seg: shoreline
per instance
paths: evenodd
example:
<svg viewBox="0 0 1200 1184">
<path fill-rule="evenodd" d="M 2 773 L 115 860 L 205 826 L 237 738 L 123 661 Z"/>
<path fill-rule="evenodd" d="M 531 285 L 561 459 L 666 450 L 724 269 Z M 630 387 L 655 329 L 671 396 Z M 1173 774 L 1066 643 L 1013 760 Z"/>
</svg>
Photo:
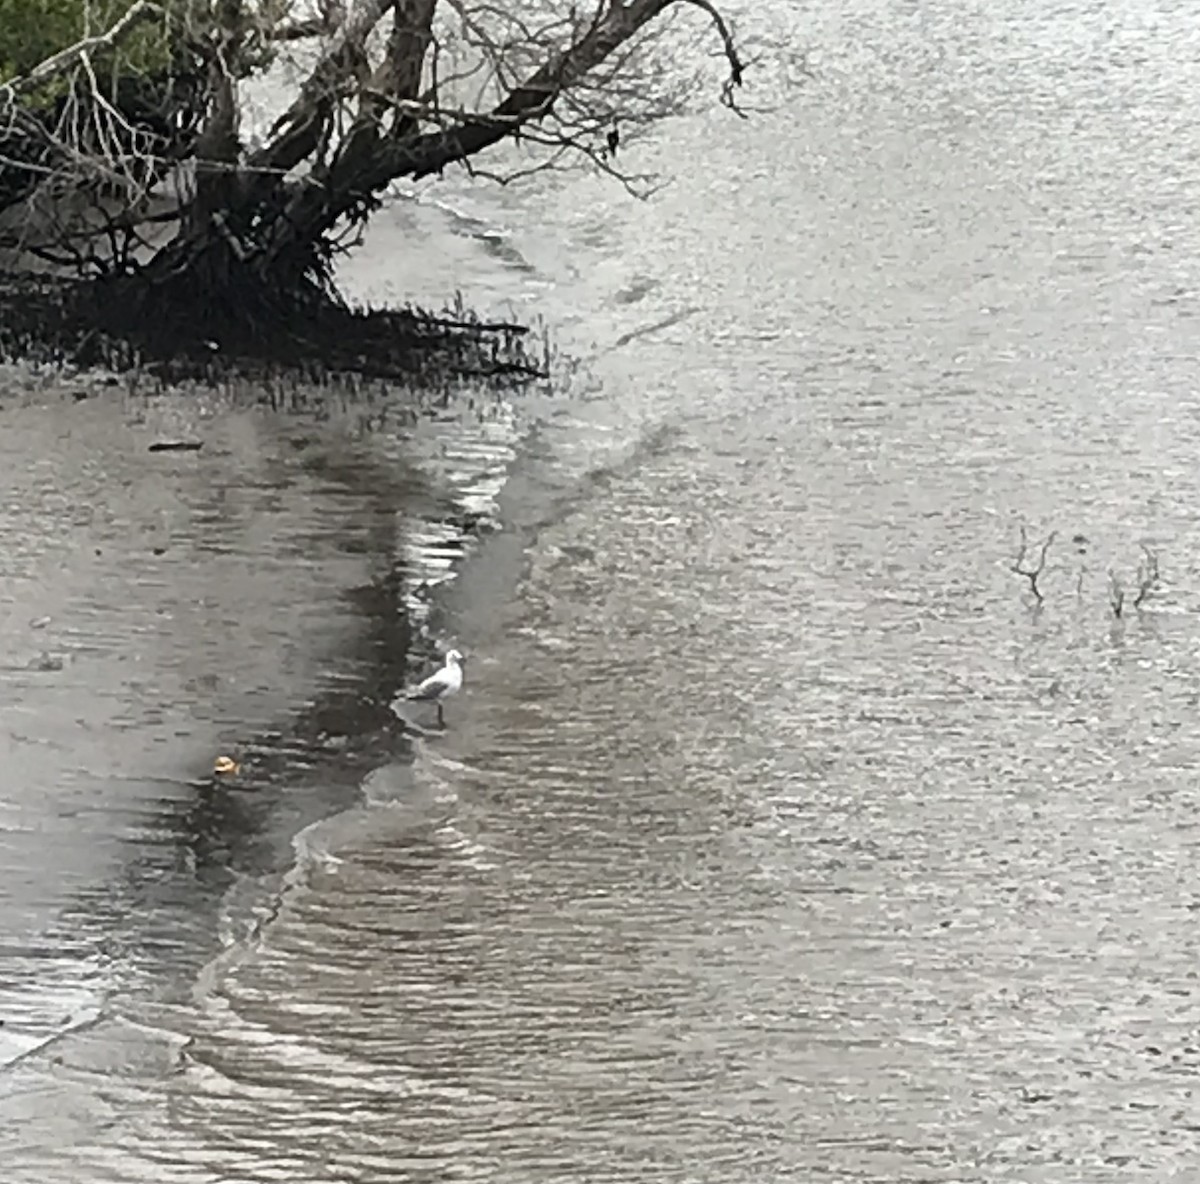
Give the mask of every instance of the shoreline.
<svg viewBox="0 0 1200 1184">
<path fill-rule="evenodd" d="M 467 382 L 482 381 L 499 390 L 513 390 L 549 378 L 550 342 L 517 322 L 486 320 L 459 302 L 436 313 L 407 304 L 399 307 L 374 306 L 348 301 L 336 292 L 308 291 L 268 308 L 265 315 L 253 321 L 240 309 L 214 309 L 203 295 L 160 292 L 132 276 L 110 281 L 83 281 L 10 268 L 0 270 L 0 361 L 104 370 L 134 382 L 146 377 L 162 386 L 196 384 L 215 386 L 237 378 L 260 383 L 353 387 L 365 381 L 404 381 L 441 393 Z"/>
<path fill-rule="evenodd" d="M 497 515 L 503 484 L 490 496 L 490 514 L 481 505 L 478 451 L 457 476 L 462 493 L 437 489 L 422 495 L 404 472 L 375 472 L 337 453 L 338 468 L 319 467 L 323 481 L 352 478 L 378 506 L 367 529 L 379 550 L 364 557 L 376 575 L 352 587 L 351 621 L 358 620 L 353 677 L 337 676 L 311 691 L 298 682 L 292 710 L 241 737 L 226 733 L 211 755 L 229 754 L 242 761 L 241 773 L 229 779 L 198 768 L 192 777 L 176 765 L 175 785 L 155 812 L 176 853 L 165 881 L 155 869 L 155 849 L 119 841 L 120 862 L 101 881 L 82 885 L 88 897 L 117 874 L 125 920 L 97 918 L 77 927 L 83 944 L 113 940 L 134 955 L 110 985 L 98 980 L 99 1017 L 74 1014 L 60 1030 L 28 1031 L 24 1043 L 36 1037 L 38 1046 L 18 1052 L 3 1069 L 16 1065 L 42 1079 L 38 1088 L 52 1088 L 57 1074 L 42 1048 L 58 1048 L 80 1028 L 94 1041 L 97 1023 L 164 1005 L 189 988 L 188 964 L 200 969 L 223 951 L 220 938 L 229 893 L 234 891 L 238 914 L 247 915 L 246 885 L 262 887 L 294 873 L 298 839 L 305 831 L 346 813 L 377 805 L 366 790 L 366 779 L 377 769 L 412 764 L 412 732 L 390 709 L 391 696 L 411 678 L 413 653 L 441 634 L 448 589 L 455 586 L 479 551 L 472 543 Z M 57 935 L 84 906 L 76 891 L 69 891 L 47 927 L 29 933 L 29 941 L 57 947 Z M 149 929 L 188 932 L 183 949 L 162 961 L 137 933 Z M 164 454 L 164 464 L 204 465 L 204 452 L 197 455 Z M 74 412 L 67 394 L 60 409 L 68 419 Z M 25 1028 L 18 1010 L 10 1037 Z M 492 467 L 510 463 L 500 449 Z M 378 465 L 393 468 L 381 452 Z M 58 694 L 51 681 L 42 693 Z M 103 801 L 98 809 L 123 808 Z M 454 436 L 435 428 L 445 442 Z M 36 976 L 26 986 L 36 994 Z"/>
</svg>

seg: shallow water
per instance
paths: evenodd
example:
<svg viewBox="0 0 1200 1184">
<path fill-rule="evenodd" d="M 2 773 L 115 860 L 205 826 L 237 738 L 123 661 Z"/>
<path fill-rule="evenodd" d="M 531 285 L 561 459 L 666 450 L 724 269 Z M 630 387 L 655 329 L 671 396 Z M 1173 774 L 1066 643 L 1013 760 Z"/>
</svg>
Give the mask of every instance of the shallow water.
<svg viewBox="0 0 1200 1184">
<path fill-rule="evenodd" d="M 814 77 L 785 109 L 743 123 L 722 115 L 683 120 L 640 150 L 681 181 L 648 206 L 629 202 L 598 181 L 562 180 L 523 190 L 474 190 L 455 180 L 382 216 L 350 280 L 361 292 L 438 297 L 455 287 L 550 322 L 589 361 L 557 393 L 486 420 L 426 421 L 415 435 L 305 425 L 338 464 L 304 464 L 294 420 L 222 407 L 209 420 L 217 463 L 174 456 L 154 475 L 111 412 L 30 404 L 8 463 L 10 532 L 31 540 L 9 561 L 5 730 L 38 738 L 16 761 L 0 930 L 15 949 L 8 1007 L 37 992 L 44 1019 L 12 1025 L 26 1044 L 91 1006 L 97 1022 L 22 1059 L 0 1079 L 1 1149 L 12 1180 L 736 1180 L 1152 1181 L 1185 1176 L 1197 1157 L 1195 975 L 1197 565 L 1196 233 L 1189 205 L 1196 29 L 1182 6 L 1059 4 L 1053 12 L 857 3 L 826 15 L 784 6 L 747 14 L 749 28 L 787 29 L 810 48 Z M 442 640 L 468 651 L 468 687 L 439 736 L 391 725 L 385 701 Z M 242 789 L 196 787 L 214 752 L 276 735 L 271 776 Z M 1112 618 L 1108 572 L 1133 579 L 1143 542 L 1159 553 L 1165 581 L 1144 612 Z M 1020 525 L 1057 532 L 1039 608 L 1010 569 Z M 152 504 L 180 556 L 171 575 L 86 550 L 151 537 Z M 494 503 L 503 531 L 483 534 L 458 578 L 417 595 L 459 552 L 450 518 Z M 410 242 L 445 243 L 443 267 L 398 275 L 389 262 Z M 216 837 L 191 864 L 180 815 Z M 403 611 L 429 606 L 408 661 Z M 59 672 L 21 667 L 44 650 L 72 658 Z M 172 629 L 135 630 L 165 607 Z M 67 421 L 80 442 L 47 441 Z"/>
</svg>

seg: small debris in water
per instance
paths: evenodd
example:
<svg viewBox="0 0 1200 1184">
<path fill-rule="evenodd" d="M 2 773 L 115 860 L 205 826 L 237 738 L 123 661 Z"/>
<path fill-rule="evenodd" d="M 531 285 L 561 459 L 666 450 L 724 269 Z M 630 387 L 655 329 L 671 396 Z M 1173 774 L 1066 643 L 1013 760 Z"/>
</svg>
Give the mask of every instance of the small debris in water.
<svg viewBox="0 0 1200 1184">
<path fill-rule="evenodd" d="M 215 760 L 213 770 L 215 775 L 234 775 L 238 773 L 240 769 L 239 763 L 227 756 L 220 756 Z"/>
<path fill-rule="evenodd" d="M 1022 1086 L 1020 1100 L 1026 1104 L 1036 1104 L 1052 1100 L 1053 1096 L 1051 1093 L 1043 1091 L 1031 1089 L 1026 1086 Z"/>
<path fill-rule="evenodd" d="M 29 627 L 36 630 L 43 629 L 51 623 L 52 618 L 49 616 L 41 616 L 30 620 Z"/>
<path fill-rule="evenodd" d="M 202 441 L 181 441 L 159 441 L 149 445 L 148 451 L 153 452 L 180 451 L 199 451 L 204 446 Z"/>
</svg>

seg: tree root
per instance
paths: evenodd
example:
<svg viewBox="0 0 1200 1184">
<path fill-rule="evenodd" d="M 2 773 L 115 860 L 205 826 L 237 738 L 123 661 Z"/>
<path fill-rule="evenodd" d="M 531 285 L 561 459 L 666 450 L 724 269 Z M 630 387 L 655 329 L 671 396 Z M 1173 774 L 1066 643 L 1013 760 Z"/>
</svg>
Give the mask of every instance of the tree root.
<svg viewBox="0 0 1200 1184">
<path fill-rule="evenodd" d="M 99 282 L 60 281 L 21 274 L 0 275 L 0 358 L 104 368 L 117 373 L 146 372 L 165 382 L 218 382 L 234 375 L 259 379 L 275 376 L 311 382 L 362 378 L 411 382 L 435 386 L 459 379 L 481 379 L 500 387 L 517 387 L 546 376 L 548 364 L 544 347 L 521 324 L 485 322 L 460 309 L 444 317 L 416 309 L 355 308 L 315 283 L 283 288 L 249 282 L 244 275 L 237 286 L 205 284 L 191 271 L 172 284 L 150 284 L 135 275 Z"/>
</svg>

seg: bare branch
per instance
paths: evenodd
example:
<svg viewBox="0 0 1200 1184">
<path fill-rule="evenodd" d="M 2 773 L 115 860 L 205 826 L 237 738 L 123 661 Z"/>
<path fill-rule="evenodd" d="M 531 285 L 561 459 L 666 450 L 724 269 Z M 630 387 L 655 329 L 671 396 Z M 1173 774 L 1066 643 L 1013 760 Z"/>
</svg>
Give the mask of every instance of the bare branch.
<svg viewBox="0 0 1200 1184">
<path fill-rule="evenodd" d="M 1044 600 L 1038 581 L 1045 569 L 1049 549 L 1056 537 L 1057 531 L 1052 531 L 1043 541 L 1037 554 L 1036 563 L 1033 559 L 1034 549 L 1029 546 L 1026 526 L 1022 524 L 1020 528 L 1020 547 L 1017 555 L 1010 566 L 1010 570 L 1029 580 L 1030 589 L 1039 604 Z"/>
<path fill-rule="evenodd" d="M 26 74 L 0 86 L 0 97 L 10 102 L 17 96 L 26 94 L 54 78 L 63 74 L 97 50 L 114 47 L 143 23 L 154 17 L 165 16 L 165 10 L 150 0 L 138 0 L 104 33 L 88 37 L 44 60 Z"/>
<path fill-rule="evenodd" d="M 281 43 L 290 42 L 331 35 L 337 28 L 334 18 L 329 15 L 323 15 L 317 17 L 293 22 L 268 29 L 264 34 L 267 40 Z"/>
<path fill-rule="evenodd" d="M 340 24 L 337 34 L 320 58 L 292 104 L 271 129 L 272 139 L 247 161 L 248 172 L 264 174 L 286 172 L 301 162 L 314 148 L 319 138 L 321 127 L 327 119 L 330 99 L 344 88 L 356 65 L 363 58 L 365 42 L 384 14 L 394 6 L 396 0 L 360 0 Z"/>
<path fill-rule="evenodd" d="M 397 143 L 380 163 L 374 181 L 380 185 L 397 176 L 426 177 L 498 143 L 517 128 L 547 116 L 562 93 L 574 86 L 640 30 L 672 4 L 675 0 L 633 0 L 629 3 L 601 7 L 584 33 L 566 48 L 554 53 L 521 84 L 511 89 L 505 99 L 487 113 L 479 115 L 450 132 L 434 132 Z"/>
<path fill-rule="evenodd" d="M 734 98 L 733 89 L 742 87 L 743 81 L 744 66 L 739 56 L 731 31 L 718 9 L 708 0 L 687 0 L 687 2 L 704 10 L 710 16 L 718 31 L 730 69 L 730 76 L 722 88 L 722 102 L 736 113 L 746 119 L 746 114 L 739 109 Z"/>
<path fill-rule="evenodd" d="M 549 155 L 532 165 L 503 172 L 481 168 L 468 158 L 463 162 L 471 176 L 489 180 L 502 186 L 542 173 L 557 170 L 569 154 L 580 156 L 588 161 L 600 172 L 618 181 L 629 195 L 639 200 L 646 200 L 663 187 L 653 174 L 626 173 L 614 167 L 607 149 L 557 132 L 549 135 L 541 135 L 535 131 L 526 133 L 525 138 L 533 143 L 551 150 Z"/>
</svg>

